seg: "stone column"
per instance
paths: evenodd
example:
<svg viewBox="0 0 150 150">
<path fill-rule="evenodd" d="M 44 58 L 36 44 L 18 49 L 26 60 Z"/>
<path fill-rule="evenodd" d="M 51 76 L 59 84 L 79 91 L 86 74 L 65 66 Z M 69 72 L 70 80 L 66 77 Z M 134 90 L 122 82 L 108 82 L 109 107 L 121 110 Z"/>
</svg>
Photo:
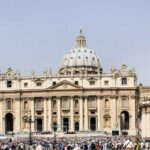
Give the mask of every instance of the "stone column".
<svg viewBox="0 0 150 150">
<path fill-rule="evenodd" d="M 31 114 L 30 114 L 32 117 L 32 121 L 36 120 L 35 119 L 35 107 L 34 98 L 31 98 L 30 101 L 31 105 L 30 110 L 31 108 Z M 31 125 L 31 131 L 34 132 L 35 130 L 35 126 L 33 122 Z"/>
<path fill-rule="evenodd" d="M 58 131 L 61 131 L 61 126 L 62 128 L 61 123 L 61 97 L 58 97 L 57 102 L 57 121 L 58 127 Z"/>
<path fill-rule="evenodd" d="M 98 119 L 98 131 L 102 130 L 101 129 L 101 100 L 99 95 L 97 98 L 97 105 Z"/>
<path fill-rule="evenodd" d="M 4 110 L 3 105 L 3 99 L 0 99 L 0 123 L 1 121 L 0 126 L 0 132 L 3 133 L 5 132 L 3 128 L 3 121 L 4 123 L 3 116 L 3 108 Z"/>
<path fill-rule="evenodd" d="M 112 96 L 110 102 L 111 107 L 110 105 L 111 111 L 111 127 L 112 129 L 116 129 L 117 127 L 117 103 L 116 96 Z"/>
<path fill-rule="evenodd" d="M 15 123 L 14 130 L 20 132 L 21 130 L 21 99 L 19 98 L 15 98 L 15 117 L 14 115 L 15 119 Z"/>
<path fill-rule="evenodd" d="M 70 100 L 71 102 L 71 106 L 70 107 L 71 111 L 70 109 L 71 119 L 71 129 L 70 127 L 71 131 L 74 131 L 74 101 L 72 96 Z"/>
<path fill-rule="evenodd" d="M 142 111 L 142 116 L 141 127 L 142 137 L 146 137 L 146 122 L 145 124 L 146 116 L 146 112 L 144 111 Z"/>
<path fill-rule="evenodd" d="M 104 97 L 102 96 L 100 96 L 100 120 L 101 126 L 101 130 L 103 130 L 104 126 L 104 117 L 103 119 L 104 113 L 103 100 Z"/>
<path fill-rule="evenodd" d="M 80 111 L 79 109 L 80 113 L 80 117 L 79 130 L 82 131 L 83 131 L 83 123 L 84 125 L 83 120 L 83 100 L 81 96 L 79 101 L 80 103 Z"/>
<path fill-rule="evenodd" d="M 85 100 L 84 111 L 85 109 L 84 114 L 84 130 L 87 131 L 88 129 L 88 101 L 86 96 L 85 98 Z"/>
<path fill-rule="evenodd" d="M 52 131 L 52 126 L 51 128 L 52 124 L 52 101 L 50 96 L 48 99 L 48 131 Z"/>
<path fill-rule="evenodd" d="M 129 100 L 130 104 L 129 102 L 131 112 L 129 112 L 129 117 L 131 115 L 130 119 L 131 118 L 130 120 L 129 118 L 130 123 L 129 121 L 129 126 L 130 134 L 135 135 L 136 134 L 135 121 L 135 96 L 131 96 L 131 100 Z"/>
<path fill-rule="evenodd" d="M 44 97 L 44 131 L 47 131 L 47 97 Z"/>
</svg>

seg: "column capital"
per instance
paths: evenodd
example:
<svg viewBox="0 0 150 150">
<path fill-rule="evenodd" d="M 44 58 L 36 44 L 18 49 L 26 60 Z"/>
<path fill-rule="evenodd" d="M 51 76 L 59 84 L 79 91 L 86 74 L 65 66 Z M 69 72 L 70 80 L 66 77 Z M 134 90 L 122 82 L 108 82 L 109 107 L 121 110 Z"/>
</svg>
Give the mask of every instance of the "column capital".
<svg viewBox="0 0 150 150">
<path fill-rule="evenodd" d="M 46 98 L 48 98 L 48 100 L 52 100 L 52 97 L 50 96 Z"/>
<path fill-rule="evenodd" d="M 88 96 L 83 96 L 82 98 L 85 100 L 89 99 L 88 98 Z"/>
<path fill-rule="evenodd" d="M 35 99 L 35 97 L 30 97 L 29 100 L 34 101 Z"/>
<path fill-rule="evenodd" d="M 110 98 L 115 99 L 117 99 L 119 97 L 115 95 L 111 95 Z"/>
<path fill-rule="evenodd" d="M 34 97 L 21 97 L 21 100 L 34 100 Z"/>
<path fill-rule="evenodd" d="M 74 101 L 72 100 L 74 100 L 74 96 L 70 96 L 70 100 Z"/>
<path fill-rule="evenodd" d="M 72 97 L 77 98 L 83 97 L 79 95 L 75 95 Z"/>
<path fill-rule="evenodd" d="M 98 100 L 99 99 L 100 99 L 104 98 L 100 95 L 97 95 Z"/>
<path fill-rule="evenodd" d="M 50 98 L 46 96 L 43 97 L 44 100 L 48 100 Z"/>
<path fill-rule="evenodd" d="M 15 100 L 17 101 L 21 101 L 21 98 L 20 97 L 16 97 Z"/>
</svg>

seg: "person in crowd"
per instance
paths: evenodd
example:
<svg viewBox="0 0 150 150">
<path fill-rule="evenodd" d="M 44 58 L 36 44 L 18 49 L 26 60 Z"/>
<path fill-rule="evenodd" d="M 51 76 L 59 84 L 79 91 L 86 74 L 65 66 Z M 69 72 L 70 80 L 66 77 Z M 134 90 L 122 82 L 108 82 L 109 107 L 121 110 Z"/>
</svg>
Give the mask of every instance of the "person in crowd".
<svg viewBox="0 0 150 150">
<path fill-rule="evenodd" d="M 141 150 L 145 150 L 145 143 L 142 139 L 140 145 Z"/>
<path fill-rule="evenodd" d="M 36 150 L 43 150 L 42 146 L 39 142 L 36 148 Z"/>
<path fill-rule="evenodd" d="M 134 150 L 141 150 L 141 146 L 140 142 L 138 138 L 135 138 L 134 146 Z"/>
<path fill-rule="evenodd" d="M 132 138 L 127 138 L 124 143 L 123 145 L 123 149 L 126 150 L 132 150 L 134 147 L 134 145 L 131 139 Z"/>
<path fill-rule="evenodd" d="M 150 140 L 146 140 L 145 143 L 145 150 L 150 150 Z"/>
</svg>

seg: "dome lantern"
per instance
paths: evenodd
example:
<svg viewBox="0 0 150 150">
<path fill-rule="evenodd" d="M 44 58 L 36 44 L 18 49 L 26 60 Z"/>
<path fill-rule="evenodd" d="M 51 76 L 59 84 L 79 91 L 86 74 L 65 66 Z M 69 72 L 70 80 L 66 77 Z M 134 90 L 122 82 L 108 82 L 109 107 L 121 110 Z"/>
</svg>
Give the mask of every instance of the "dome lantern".
<svg viewBox="0 0 150 150">
<path fill-rule="evenodd" d="M 80 29 L 80 31 L 79 35 L 76 39 L 77 47 L 88 47 L 86 45 L 86 41 L 85 37 L 82 33 L 82 29 Z"/>
</svg>

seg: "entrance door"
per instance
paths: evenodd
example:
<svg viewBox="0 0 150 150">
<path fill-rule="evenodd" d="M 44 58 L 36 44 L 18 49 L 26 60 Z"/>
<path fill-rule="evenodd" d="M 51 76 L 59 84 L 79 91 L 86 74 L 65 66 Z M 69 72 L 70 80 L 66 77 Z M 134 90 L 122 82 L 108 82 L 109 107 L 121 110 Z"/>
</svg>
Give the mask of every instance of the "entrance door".
<svg viewBox="0 0 150 150">
<path fill-rule="evenodd" d="M 127 111 L 123 111 L 120 116 L 120 124 L 121 130 L 128 130 L 129 128 L 129 113 Z"/>
<path fill-rule="evenodd" d="M 90 130 L 95 131 L 96 129 L 96 119 L 97 118 L 93 117 L 91 118 L 90 119 Z"/>
<path fill-rule="evenodd" d="M 69 119 L 67 118 L 63 118 L 63 131 L 67 133 L 69 129 Z"/>
<path fill-rule="evenodd" d="M 76 122 L 75 125 L 75 131 L 79 131 L 79 122 Z"/>
<path fill-rule="evenodd" d="M 43 119 L 39 118 L 37 120 L 37 132 L 42 132 L 42 120 Z"/>
<path fill-rule="evenodd" d="M 7 113 L 9 114 L 6 114 L 5 119 L 5 132 L 7 133 L 8 132 L 12 132 L 13 130 L 13 115 L 11 113 Z"/>
</svg>

